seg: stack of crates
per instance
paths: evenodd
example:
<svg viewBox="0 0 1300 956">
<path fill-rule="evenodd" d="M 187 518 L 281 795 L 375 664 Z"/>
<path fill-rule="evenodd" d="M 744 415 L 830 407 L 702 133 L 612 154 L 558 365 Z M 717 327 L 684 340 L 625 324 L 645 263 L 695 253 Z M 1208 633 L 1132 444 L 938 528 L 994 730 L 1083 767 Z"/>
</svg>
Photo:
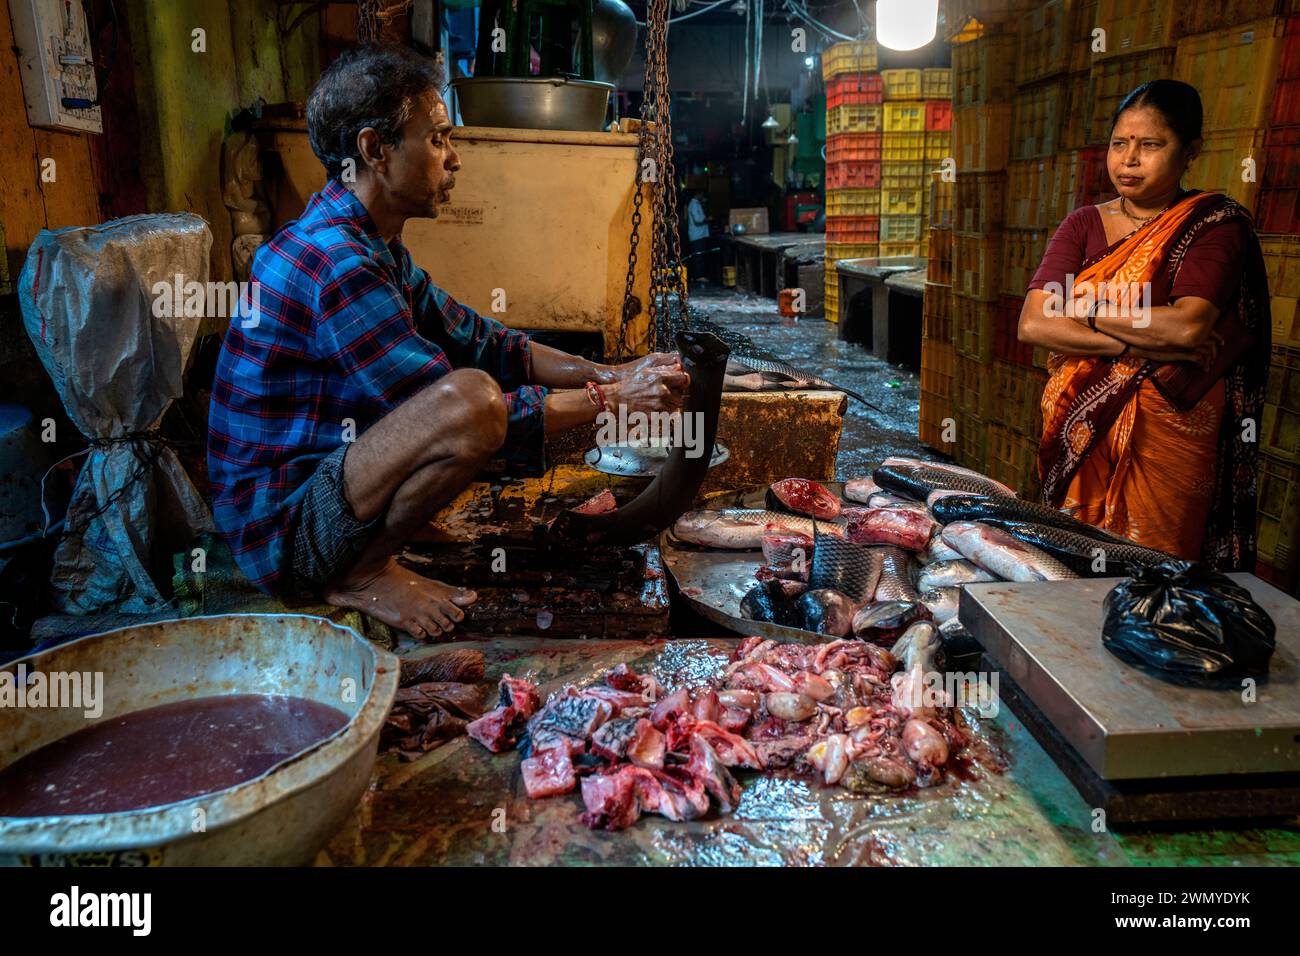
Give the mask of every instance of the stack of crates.
<svg viewBox="0 0 1300 956">
<path fill-rule="evenodd" d="M 839 320 L 839 287 L 835 261 L 878 256 L 881 239 L 882 158 L 884 79 L 877 69 L 877 47 L 873 41 L 855 41 L 834 44 L 822 54 L 822 67 L 826 88 L 826 224 L 824 266 L 824 315 L 831 323 Z"/>
<path fill-rule="evenodd" d="M 1257 575 L 1291 592 L 1300 584 L 1300 198 L 1300 4 L 1294 4 L 1298 12 L 1281 19 L 1280 33 L 1257 20 L 1249 26 L 1279 40 L 1276 74 L 1263 135 L 1264 165 L 1255 220 L 1268 274 L 1271 308 L 1271 362 L 1261 429 L 1260 448 Z"/>
<path fill-rule="evenodd" d="M 952 220 L 955 184 L 945 170 L 937 169 L 930 173 L 927 194 L 929 252 L 923 306 L 919 424 L 919 438 L 926 445 L 952 455 L 956 453 L 953 384 L 955 372 L 955 355 L 953 346 L 951 268 Z"/>
<path fill-rule="evenodd" d="M 951 72 L 944 69 L 894 69 L 882 71 L 884 100 L 881 197 L 880 246 L 881 257 L 923 255 L 927 247 L 926 206 L 929 193 L 930 154 L 945 159 L 951 134 L 952 104 L 946 93 L 951 81 Z"/>
</svg>

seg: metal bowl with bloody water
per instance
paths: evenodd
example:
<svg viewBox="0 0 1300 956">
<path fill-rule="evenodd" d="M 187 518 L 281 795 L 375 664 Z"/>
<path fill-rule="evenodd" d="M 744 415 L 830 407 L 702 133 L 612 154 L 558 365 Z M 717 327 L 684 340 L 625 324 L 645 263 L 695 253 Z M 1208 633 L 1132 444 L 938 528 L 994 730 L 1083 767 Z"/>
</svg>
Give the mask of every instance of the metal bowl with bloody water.
<svg viewBox="0 0 1300 956">
<path fill-rule="evenodd" d="M 291 865 L 308 863 L 339 827 L 367 787 L 376 757 L 379 733 L 398 686 L 398 659 L 349 629 L 319 617 L 249 614 L 186 618 L 128 627 L 76 640 L 1 666 L 0 679 L 11 689 L 21 681 L 28 693 L 0 708 L 0 865 Z"/>
</svg>

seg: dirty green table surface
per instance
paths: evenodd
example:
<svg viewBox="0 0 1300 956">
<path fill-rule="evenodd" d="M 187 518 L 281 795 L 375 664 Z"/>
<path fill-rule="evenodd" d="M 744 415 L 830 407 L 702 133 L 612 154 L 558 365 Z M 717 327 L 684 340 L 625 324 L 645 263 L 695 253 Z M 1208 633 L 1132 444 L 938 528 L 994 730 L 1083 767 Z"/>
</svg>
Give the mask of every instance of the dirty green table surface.
<svg viewBox="0 0 1300 956">
<path fill-rule="evenodd" d="M 393 755 L 379 755 L 371 788 L 317 860 L 318 865 L 998 865 L 1300 865 L 1300 819 L 1265 827 L 1095 831 L 1092 810 L 1007 707 L 992 718 L 971 717 L 983 751 L 998 758 L 993 768 L 979 767 L 969 780 L 950 779 L 935 789 L 899 796 L 859 796 L 802 779 L 741 772 L 745 795 L 733 815 L 677 824 L 650 814 L 622 833 L 590 831 L 578 820 L 583 807 L 577 793 L 533 802 L 524 796 L 516 752 L 494 755 L 463 737 L 406 764 Z M 673 683 L 701 681 L 734 649 L 738 640 L 592 641 L 511 638 L 485 642 L 457 642 L 454 646 L 481 649 L 487 657 L 489 682 L 504 672 L 534 675 L 544 694 L 566 683 L 585 683 L 621 661 Z M 424 647 L 408 656 L 438 652 Z"/>
</svg>

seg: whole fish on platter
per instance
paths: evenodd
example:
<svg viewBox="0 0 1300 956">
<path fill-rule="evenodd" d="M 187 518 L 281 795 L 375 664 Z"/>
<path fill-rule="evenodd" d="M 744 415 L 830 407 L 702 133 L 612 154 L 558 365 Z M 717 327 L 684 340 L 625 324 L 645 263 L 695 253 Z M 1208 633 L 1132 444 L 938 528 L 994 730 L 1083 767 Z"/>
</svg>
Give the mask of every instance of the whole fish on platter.
<svg viewBox="0 0 1300 956">
<path fill-rule="evenodd" d="M 983 476 L 963 474 L 931 467 L 908 465 L 886 465 L 875 470 L 872 477 L 884 491 L 901 495 L 924 503 L 933 492 L 941 490 L 961 491 L 972 495 L 1003 496 L 1014 497 L 1014 493 L 1005 485 Z"/>
<path fill-rule="evenodd" d="M 998 519 L 1052 526 L 1114 544 L 1132 545 L 1134 543 L 1082 522 L 1064 513 L 1042 504 L 1023 499 L 972 495 L 948 496 L 934 502 L 930 511 L 940 523 L 946 524 L 957 521 L 983 521 L 987 519 Z"/>
<path fill-rule="evenodd" d="M 951 463 L 934 460 L 919 459 L 902 456 L 889 456 L 881 462 L 881 466 L 901 466 L 933 468 L 950 472 L 956 474 L 986 480 L 992 480 L 980 472 Z"/>
<path fill-rule="evenodd" d="M 972 562 L 1008 581 L 1027 582 L 1076 578 L 1077 574 L 1053 556 L 1035 547 L 1024 543 L 1003 530 L 975 522 L 961 521 L 946 525 L 942 532 L 943 539 Z"/>
<path fill-rule="evenodd" d="M 983 523 L 1000 528 L 1019 540 L 1049 553 L 1079 574 L 1086 577 L 1100 577 L 1132 574 L 1136 568 L 1154 566 L 1172 558 L 1169 554 L 1132 543 L 1108 542 L 1073 531 L 1048 525 L 985 518 Z"/>
<path fill-rule="evenodd" d="M 931 589 L 963 585 L 972 583 L 996 581 L 998 577 L 964 558 L 962 559 L 934 562 L 924 567 L 917 581 L 917 588 L 923 592 Z"/>
<path fill-rule="evenodd" d="M 776 533 L 797 534 L 812 538 L 815 528 L 824 534 L 843 537 L 845 532 L 843 523 L 818 521 L 802 516 L 760 509 L 727 509 L 723 510 L 696 510 L 683 515 L 673 524 L 673 533 L 680 540 L 701 546 L 732 550 L 757 549 L 761 547 L 763 536 Z"/>
</svg>

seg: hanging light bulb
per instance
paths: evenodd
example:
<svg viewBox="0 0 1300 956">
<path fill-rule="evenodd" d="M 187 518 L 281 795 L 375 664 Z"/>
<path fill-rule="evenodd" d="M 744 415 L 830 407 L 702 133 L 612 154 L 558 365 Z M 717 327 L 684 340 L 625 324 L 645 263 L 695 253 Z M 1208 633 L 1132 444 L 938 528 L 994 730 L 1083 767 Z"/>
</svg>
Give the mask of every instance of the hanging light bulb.
<svg viewBox="0 0 1300 956">
<path fill-rule="evenodd" d="M 797 145 L 799 141 L 797 135 L 792 131 L 787 138 L 787 145 Z"/>
<path fill-rule="evenodd" d="M 746 14 L 748 7 L 746 0 L 736 0 L 736 2 L 729 8 L 732 12 L 742 16 Z"/>
<path fill-rule="evenodd" d="M 926 45 L 935 38 L 937 30 L 938 0 L 877 0 L 876 9 L 877 40 L 880 45 L 890 49 L 902 51 L 914 50 Z"/>
<path fill-rule="evenodd" d="M 767 129 L 775 129 L 779 128 L 781 124 L 774 116 L 769 113 L 769 114 L 762 124 L 762 128 Z"/>
</svg>

